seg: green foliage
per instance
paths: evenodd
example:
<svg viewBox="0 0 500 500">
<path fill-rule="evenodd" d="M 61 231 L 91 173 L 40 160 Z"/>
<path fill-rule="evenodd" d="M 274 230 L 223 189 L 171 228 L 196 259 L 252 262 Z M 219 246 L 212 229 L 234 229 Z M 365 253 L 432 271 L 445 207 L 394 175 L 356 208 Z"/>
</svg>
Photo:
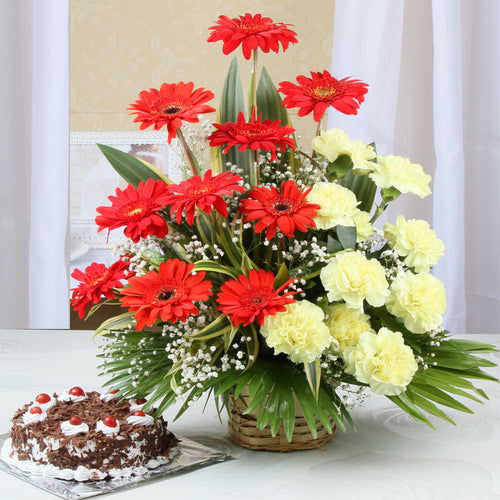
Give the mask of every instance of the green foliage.
<svg viewBox="0 0 500 500">
<path fill-rule="evenodd" d="M 355 249 L 357 236 L 356 226 L 336 226 L 336 230 L 338 239 L 344 250 L 345 249 Z"/>
<path fill-rule="evenodd" d="M 239 67 L 236 57 L 234 57 L 229 68 L 221 95 L 220 99 L 219 118 L 219 123 L 232 122 L 236 122 L 239 111 L 244 113 L 245 108 L 243 88 L 241 82 Z M 246 177 L 250 178 L 251 162 L 250 151 L 242 152 L 237 151 L 236 148 L 231 148 L 227 154 L 222 153 L 222 148 L 220 148 L 220 160 L 222 169 L 226 170 L 226 163 L 228 162 L 242 168 Z"/>
<path fill-rule="evenodd" d="M 281 97 L 272 81 L 270 76 L 265 67 L 263 67 L 257 88 L 257 105 L 259 115 L 262 115 L 262 119 L 267 119 L 275 121 L 279 120 L 281 124 L 286 126 L 290 124 L 288 113 L 286 108 L 282 106 L 282 101 Z"/>
<path fill-rule="evenodd" d="M 145 181 L 151 178 L 155 180 L 162 180 L 169 184 L 173 183 L 167 176 L 150 164 L 140 160 L 129 154 L 106 145 L 98 144 L 97 145 L 111 165 L 116 171 L 127 183 L 132 184 L 137 187 L 141 181 Z"/>
<path fill-rule="evenodd" d="M 349 189 L 353 192 L 360 203 L 357 208 L 367 212 L 370 212 L 372 208 L 377 188 L 374 182 L 366 175 L 354 175 L 351 169 L 339 180 L 339 184 Z"/>
<path fill-rule="evenodd" d="M 223 397 L 226 404 L 230 404 L 230 397 L 239 398 L 243 395 L 248 397 L 248 405 L 245 410 L 244 414 L 255 413 L 257 417 L 257 425 L 260 430 L 270 425 L 272 435 L 276 435 L 282 424 L 288 440 L 292 439 L 295 422 L 296 408 L 301 410 L 314 437 L 317 432 L 317 422 L 320 421 L 328 431 L 332 431 L 332 423 L 345 430 L 344 420 L 351 423 L 347 410 L 331 386 L 324 379 L 320 384 L 316 398 L 307 381 L 305 374 L 294 365 L 286 361 L 276 359 L 272 360 L 259 358 L 251 368 L 241 374 L 234 372 L 224 377 L 222 381 L 217 379 L 214 384 L 215 395 Z"/>
<path fill-rule="evenodd" d="M 328 171 L 327 169 L 328 176 L 328 180 L 332 181 L 336 179 L 340 179 L 345 176 L 348 172 L 352 170 L 353 164 L 350 156 L 345 154 L 339 156 L 335 161 L 328 164 Z"/>
<path fill-rule="evenodd" d="M 484 353 L 496 351 L 493 346 L 472 341 L 454 340 L 443 340 L 440 345 L 430 347 L 433 351 L 434 356 L 429 356 L 429 362 L 433 364 L 428 369 L 419 369 L 403 394 L 389 397 L 393 402 L 414 418 L 434 427 L 426 414 L 432 415 L 455 425 L 455 422 L 437 405 L 467 413 L 474 413 L 470 408 L 453 396 L 457 396 L 481 403 L 488 398 L 482 389 L 475 387 L 469 379 L 498 380 L 482 371 L 481 367 L 497 366 L 493 362 L 476 356 L 475 353 L 480 352 Z"/>
</svg>

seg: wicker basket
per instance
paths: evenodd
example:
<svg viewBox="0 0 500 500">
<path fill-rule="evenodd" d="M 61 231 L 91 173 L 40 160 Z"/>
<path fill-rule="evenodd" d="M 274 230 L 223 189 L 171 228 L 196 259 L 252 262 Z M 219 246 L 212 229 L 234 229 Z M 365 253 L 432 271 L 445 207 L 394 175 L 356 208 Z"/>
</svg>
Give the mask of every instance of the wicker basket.
<svg viewBox="0 0 500 500">
<path fill-rule="evenodd" d="M 242 414 L 248 403 L 248 397 L 244 394 L 242 397 L 245 403 L 240 399 L 231 399 L 229 426 L 229 434 L 231 441 L 240 446 L 253 450 L 284 452 L 316 449 L 331 440 L 334 436 L 337 428 L 332 424 L 333 433 L 329 433 L 325 428 L 321 422 L 317 421 L 317 438 L 313 437 L 298 404 L 296 406 L 296 412 L 294 432 L 293 437 L 291 442 L 288 441 L 282 425 L 275 437 L 272 436 L 270 428 L 268 427 L 261 431 L 257 428 L 256 421 L 256 413 Z"/>
</svg>

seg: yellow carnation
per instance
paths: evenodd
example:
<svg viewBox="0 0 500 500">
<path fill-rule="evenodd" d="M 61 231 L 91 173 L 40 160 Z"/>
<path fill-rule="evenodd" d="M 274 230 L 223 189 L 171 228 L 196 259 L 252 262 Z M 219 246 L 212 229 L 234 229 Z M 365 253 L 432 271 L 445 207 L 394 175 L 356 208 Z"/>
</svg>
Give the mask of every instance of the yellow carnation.
<svg viewBox="0 0 500 500">
<path fill-rule="evenodd" d="M 410 192 L 423 198 L 431 193 L 429 186 L 431 180 L 431 176 L 425 173 L 421 165 L 413 163 L 407 158 L 391 155 L 384 157 L 378 157 L 373 171 L 369 175 L 376 185 L 382 188 L 388 188 L 393 187 L 402 193 Z"/>
<path fill-rule="evenodd" d="M 350 140 L 349 136 L 343 131 L 339 129 L 331 129 L 326 131 L 321 131 L 321 134 L 313 139 L 312 144 L 314 150 L 326 158 L 329 162 L 333 162 L 341 155 L 348 155 L 351 159 L 354 169 L 360 172 L 367 172 L 372 170 L 375 165 L 371 160 L 375 158 L 376 154 L 372 146 L 364 144 L 361 140 Z"/>
<path fill-rule="evenodd" d="M 394 332 L 386 328 L 381 328 L 377 334 L 370 332 L 364 332 L 360 335 L 359 342 L 356 346 L 347 348 L 343 355 L 346 366 L 346 372 L 352 374 L 359 381 L 370 385 L 371 390 L 378 394 L 393 396 L 400 394 L 406 390 L 406 386 L 410 383 L 418 367 L 412 349 L 404 343 L 403 335 L 399 332 Z"/>
<path fill-rule="evenodd" d="M 325 317 L 323 310 L 318 306 L 306 300 L 286 305 L 286 311 L 267 316 L 264 324 L 259 331 L 265 337 L 267 345 L 275 350 L 275 354 L 286 353 L 294 363 L 308 363 L 313 361 L 321 355 L 324 350 L 332 345 L 337 348 L 337 342 L 331 337 L 329 329 L 323 321 Z"/>
<path fill-rule="evenodd" d="M 357 237 L 357 242 L 365 241 L 372 235 L 375 230 L 373 226 L 370 222 L 371 218 L 369 213 L 358 209 L 355 214 L 353 218 L 356 227 Z"/>
<path fill-rule="evenodd" d="M 436 235 L 435 231 L 431 229 L 427 221 L 410 219 L 407 222 L 401 214 L 397 219 L 396 225 L 389 224 L 385 224 L 384 229 L 384 233 L 393 248 L 400 256 L 405 257 L 405 262 L 409 267 L 413 267 L 417 272 L 428 271 L 431 267 L 437 263 L 440 258 L 444 253 L 444 243 Z"/>
<path fill-rule="evenodd" d="M 367 259 L 365 255 L 359 252 L 343 252 L 336 255 L 320 272 L 320 278 L 324 287 L 328 293 L 328 300 L 333 301 L 344 300 L 349 308 L 362 308 L 364 299 L 374 307 L 383 306 L 389 294 L 389 287 L 383 266 L 376 259 Z"/>
<path fill-rule="evenodd" d="M 320 182 L 314 185 L 307 197 L 308 202 L 317 204 L 321 207 L 318 214 L 314 219 L 317 228 L 322 229 L 329 229 L 338 225 L 347 226 L 354 226 L 353 218 L 357 210 L 358 201 L 354 193 L 348 189 L 336 183 Z"/>
<path fill-rule="evenodd" d="M 440 327 L 443 321 L 443 314 L 446 310 L 447 304 L 445 287 L 441 280 L 426 272 L 414 274 L 410 271 L 407 271 L 398 275 L 391 285 L 391 294 L 387 304 L 387 308 L 391 314 L 403 319 L 405 327 L 413 333 L 424 333 Z"/>
<path fill-rule="evenodd" d="M 329 307 L 327 311 L 328 317 L 327 324 L 330 330 L 331 335 L 338 341 L 340 352 L 344 351 L 347 347 L 351 347 L 357 344 L 360 334 L 364 332 L 373 332 L 369 320 L 369 316 L 358 309 L 349 308 L 345 304 L 341 303 Z"/>
</svg>

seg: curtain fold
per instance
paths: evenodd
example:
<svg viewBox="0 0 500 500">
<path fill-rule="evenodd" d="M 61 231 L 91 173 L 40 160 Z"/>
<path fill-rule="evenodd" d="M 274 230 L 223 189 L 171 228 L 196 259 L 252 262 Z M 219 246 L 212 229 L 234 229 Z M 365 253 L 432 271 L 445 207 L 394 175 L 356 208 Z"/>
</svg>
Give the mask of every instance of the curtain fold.
<svg viewBox="0 0 500 500">
<path fill-rule="evenodd" d="M 386 219 L 392 222 L 397 213 L 429 220 L 446 245 L 446 254 L 434 271 L 446 284 L 449 304 L 444 326 L 456 333 L 497 333 L 500 320 L 500 269 L 498 262 L 500 212 L 498 192 L 500 187 L 500 104 L 497 98 L 500 76 L 500 34 L 496 27 L 500 21 L 500 3 L 494 0 L 475 2 L 468 0 L 385 0 L 374 2 L 336 0 L 332 73 L 340 77 L 355 75 L 370 84 L 369 92 L 358 116 L 352 117 L 331 113 L 329 125 L 345 129 L 352 137 L 376 142 L 380 154 L 399 154 L 421 164 L 433 177 L 433 196 L 423 200 L 409 196 L 399 198 L 387 212 Z"/>
<path fill-rule="evenodd" d="M 69 328 L 68 283 L 66 248 L 68 211 L 68 0 L 0 0 L 1 63 L 5 71 L 0 86 L 4 116 L 0 127 L 0 144 L 2 152 L 2 182 L 0 186 L 0 240 L 6 256 L 1 260 L 2 284 L 0 295 L 0 328 Z"/>
</svg>

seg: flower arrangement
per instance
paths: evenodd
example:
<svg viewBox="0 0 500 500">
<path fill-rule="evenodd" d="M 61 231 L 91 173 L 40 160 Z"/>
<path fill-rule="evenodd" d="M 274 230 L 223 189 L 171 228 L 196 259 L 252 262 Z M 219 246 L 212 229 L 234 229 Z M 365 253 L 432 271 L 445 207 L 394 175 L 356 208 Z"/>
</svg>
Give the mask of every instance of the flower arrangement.
<svg viewBox="0 0 500 500">
<path fill-rule="evenodd" d="M 421 166 L 401 157 L 379 155 L 374 144 L 366 144 L 337 129 L 321 130 L 322 119 L 329 108 L 345 114 L 357 114 L 369 87 L 360 80 L 334 77 L 326 70 L 274 86 L 265 68 L 258 68 L 258 53 L 285 51 L 299 40 L 289 25 L 258 15 L 247 14 L 233 19 L 222 15 L 212 27 L 208 42 L 222 42 L 224 55 L 241 48 L 245 59 L 253 61 L 246 107 L 236 58 L 231 62 L 213 128 L 199 140 L 210 147 L 210 158 L 195 154 L 195 142 L 185 123 L 198 123 L 201 114 L 214 112 L 212 92 L 189 83 L 168 83 L 142 92 L 130 108 L 141 128 L 168 129 L 168 142 L 178 141 L 184 153 L 187 178 L 177 185 L 151 165 L 108 146 L 99 146 L 108 160 L 129 185 L 109 198 L 110 205 L 97 208 L 99 231 L 122 228 L 129 242 L 118 249 L 120 259 L 109 267 L 95 263 L 72 275 L 81 282 L 73 291 L 71 304 L 83 319 L 105 304 L 119 304 L 127 311 L 104 322 L 95 333 L 104 335 L 102 374 L 109 378 L 107 384 L 125 398 L 147 398 L 146 408 L 162 412 L 179 399 L 183 401 L 178 417 L 202 394 L 211 394 L 230 410 L 236 401 L 244 401 L 244 414 L 254 414 L 256 428 L 268 428 L 273 436 L 282 431 L 291 442 L 299 410 L 315 439 L 319 426 L 329 433 L 352 422 L 342 388 L 361 387 L 386 397 L 414 418 L 432 426 L 429 415 L 454 423 L 445 412 L 446 407 L 471 413 L 462 398 L 478 401 L 487 396 L 470 379 L 496 380 L 482 370 L 495 364 L 477 355 L 494 351 L 490 344 L 454 339 L 442 326 L 447 299 L 443 283 L 429 272 L 444 254 L 444 244 L 424 220 L 407 220 L 402 216 L 381 230 L 373 225 L 389 203 L 405 192 L 422 198 L 430 194 L 430 177 Z M 297 107 L 299 119 L 310 114 L 317 125 L 311 153 L 299 147 L 286 110 Z"/>
</svg>

